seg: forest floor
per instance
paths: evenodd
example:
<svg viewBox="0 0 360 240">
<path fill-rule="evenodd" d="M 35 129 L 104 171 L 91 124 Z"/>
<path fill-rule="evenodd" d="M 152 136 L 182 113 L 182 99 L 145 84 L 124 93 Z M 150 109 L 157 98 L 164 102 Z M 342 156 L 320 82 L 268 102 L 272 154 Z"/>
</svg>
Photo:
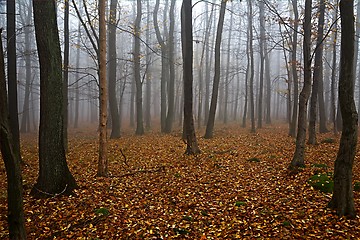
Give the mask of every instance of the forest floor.
<svg viewBox="0 0 360 240">
<path fill-rule="evenodd" d="M 46 199 L 35 199 L 29 195 L 38 173 L 37 134 L 26 134 L 22 136 L 22 155 L 28 166 L 23 168 L 24 196 L 24 207 L 28 239 L 113 239 L 270 239 L 351 239 L 360 238 L 360 218 L 350 219 L 336 217 L 326 206 L 332 195 L 328 193 L 322 193 L 309 185 L 309 179 L 313 174 L 332 172 L 340 138 L 330 133 L 318 135 L 318 145 L 306 146 L 306 168 L 295 175 L 288 172 L 287 168 L 293 154 L 295 140 L 287 135 L 287 125 L 272 125 L 257 130 L 257 134 L 250 134 L 249 130 L 233 126 L 227 127 L 218 127 L 212 140 L 202 139 L 202 130 L 197 136 L 202 153 L 195 156 L 184 155 L 185 147 L 180 131 L 167 135 L 156 133 L 149 133 L 144 136 L 133 136 L 132 132 L 125 133 L 119 140 L 109 140 L 108 155 L 111 178 L 96 178 L 98 152 L 97 135 L 96 131 L 72 130 L 69 136 L 68 164 L 80 187 L 75 191 L 76 195 L 68 197 L 63 196 Z M 4 166 L 1 160 L 0 167 L 0 239 L 7 238 L 6 208 L 6 179 Z M 359 161 L 360 153 L 355 158 L 354 175 L 354 183 L 360 181 Z M 355 192 L 355 206 L 360 209 L 360 192 Z"/>
</svg>

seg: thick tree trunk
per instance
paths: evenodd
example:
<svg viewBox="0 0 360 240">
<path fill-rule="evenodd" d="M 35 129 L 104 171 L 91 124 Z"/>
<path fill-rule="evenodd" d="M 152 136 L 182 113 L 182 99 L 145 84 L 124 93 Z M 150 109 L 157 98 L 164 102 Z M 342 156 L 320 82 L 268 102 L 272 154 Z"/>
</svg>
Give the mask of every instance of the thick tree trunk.
<svg viewBox="0 0 360 240">
<path fill-rule="evenodd" d="M 33 0 L 34 20 L 36 39 L 40 68 L 40 117 L 39 140 L 39 175 L 37 181 L 32 190 L 31 194 L 38 197 L 49 197 L 61 194 L 71 194 L 73 189 L 77 187 L 75 180 L 69 170 L 67 165 L 64 146 L 63 129 L 63 88 L 61 62 L 61 55 L 55 7 L 55 2 L 51 1 Z"/>
<path fill-rule="evenodd" d="M 108 32 L 108 47 L 109 51 L 108 56 L 108 80 L 109 86 L 108 90 L 109 100 L 109 106 L 111 118 L 111 124 L 112 122 L 110 138 L 115 139 L 120 137 L 120 128 L 119 113 L 117 103 L 116 91 L 117 79 L 117 57 L 116 36 L 117 14 L 117 0 L 111 0 L 110 5 Z"/>
<path fill-rule="evenodd" d="M 26 239 L 25 224 L 23 208 L 23 194 L 22 179 L 20 165 L 20 160 L 14 151 L 14 145 L 9 123 L 9 114 L 7 102 L 6 82 L 5 78 L 4 59 L 2 41 L 0 41 L 0 147 L 6 170 L 7 180 L 7 192 L 8 214 L 9 234 L 9 238 L 18 240 L 22 239 Z M 0 38 L 1 36 L 1 29 L 0 31 Z"/>
<path fill-rule="evenodd" d="M 219 89 L 220 75 L 220 52 L 222 33 L 223 26 L 226 6 L 226 0 L 222 0 L 221 2 L 220 13 L 218 22 L 216 38 L 215 47 L 215 72 L 214 77 L 212 94 L 209 113 L 206 129 L 206 132 L 204 137 L 208 139 L 213 137 L 213 134 L 215 118 Z"/>
<path fill-rule="evenodd" d="M 356 152 L 358 125 L 358 120 L 354 98 L 354 42 L 354 15 L 354 1 L 348 1 L 340 0 L 341 32 L 342 30 L 341 39 L 340 75 L 339 80 L 339 96 L 340 108 L 343 120 L 343 129 L 341 137 L 340 144 L 334 168 L 334 189 L 333 194 L 328 206 L 336 211 L 337 215 L 355 217 L 356 213 L 355 211 L 353 190 L 352 183 L 352 172 L 353 164 Z"/>
<path fill-rule="evenodd" d="M 310 55 L 311 33 L 311 20 L 312 0 L 306 0 L 305 3 L 304 29 L 303 49 L 304 71 L 304 83 L 303 88 L 300 94 L 299 101 L 299 105 L 298 126 L 296 140 L 296 147 L 294 155 L 289 167 L 292 170 L 301 167 L 305 166 L 304 162 L 306 131 L 307 105 L 311 89 L 311 60 Z"/>
<path fill-rule="evenodd" d="M 193 48 L 192 21 L 192 7 L 191 0 L 183 0 L 182 8 L 181 13 L 181 35 L 182 43 L 183 65 L 183 70 L 184 104 L 184 127 L 186 139 L 187 147 L 185 153 L 188 154 L 194 154 L 201 153 L 197 143 L 194 126 L 193 113 Z"/>
</svg>

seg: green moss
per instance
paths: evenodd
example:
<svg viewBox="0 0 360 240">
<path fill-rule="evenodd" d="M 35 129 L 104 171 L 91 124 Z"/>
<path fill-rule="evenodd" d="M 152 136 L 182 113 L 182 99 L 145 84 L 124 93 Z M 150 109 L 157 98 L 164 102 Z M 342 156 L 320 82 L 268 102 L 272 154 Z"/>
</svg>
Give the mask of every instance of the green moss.
<svg viewBox="0 0 360 240">
<path fill-rule="evenodd" d="M 308 181 L 309 184 L 314 188 L 322 192 L 327 193 L 332 193 L 333 191 L 334 183 L 332 177 L 332 173 L 328 172 L 329 173 L 319 173 L 312 176 L 310 178 Z"/>
</svg>

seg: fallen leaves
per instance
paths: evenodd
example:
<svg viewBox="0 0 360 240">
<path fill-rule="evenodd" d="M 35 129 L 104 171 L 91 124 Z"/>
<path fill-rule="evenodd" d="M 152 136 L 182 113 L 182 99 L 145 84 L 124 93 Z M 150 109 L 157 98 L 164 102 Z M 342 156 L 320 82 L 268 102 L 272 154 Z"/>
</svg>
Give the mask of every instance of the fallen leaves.
<svg viewBox="0 0 360 240">
<path fill-rule="evenodd" d="M 62 239 L 90 238 L 107 239 L 238 239 L 268 238 L 285 239 L 304 238 L 311 239 L 352 238 L 360 236 L 360 224 L 359 218 L 352 220 L 336 217 L 326 208 L 330 195 L 314 190 L 308 183 L 308 179 L 323 167 L 332 172 L 339 140 L 330 134 L 319 135 L 320 145 L 307 146 L 306 155 L 307 168 L 294 175 L 289 175 L 287 168 L 294 150 L 294 139 L 288 137 L 286 127 L 271 126 L 258 130 L 258 134 L 250 134 L 247 129 L 224 128 L 215 133 L 215 138 L 208 140 L 200 138 L 199 143 L 202 153 L 195 156 L 184 155 L 184 146 L 179 133 L 165 135 L 152 133 L 141 137 L 127 135 L 117 140 L 109 140 L 109 166 L 111 178 L 95 178 L 97 162 L 97 136 L 84 133 L 70 134 L 68 164 L 80 187 L 75 192 L 76 196 L 34 200 L 29 194 L 32 185 L 36 179 L 38 169 L 36 135 L 26 135 L 22 138 L 23 156 L 29 166 L 23 169 L 23 177 L 25 186 L 24 205 L 27 231 L 29 239 L 55 238 Z M 8 233 L 6 227 L 6 217 L 3 213 L 0 218 L 0 238 L 5 238 Z M 6 213 L 6 192 L 0 195 L 0 211 Z M 354 174 L 354 181 L 359 181 L 359 163 L 355 159 Z M 0 179 L 1 189 L 6 189 L 5 172 L 1 170 Z M 355 191 L 355 205 L 359 207 L 359 193 Z M 0 164 L 0 170 L 5 167 Z"/>
</svg>

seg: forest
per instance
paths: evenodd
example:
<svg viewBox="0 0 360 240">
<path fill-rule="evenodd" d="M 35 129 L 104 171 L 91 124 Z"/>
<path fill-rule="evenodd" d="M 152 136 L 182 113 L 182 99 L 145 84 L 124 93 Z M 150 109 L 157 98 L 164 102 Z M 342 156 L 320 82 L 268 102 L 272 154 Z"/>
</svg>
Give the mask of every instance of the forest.
<svg viewBox="0 0 360 240">
<path fill-rule="evenodd" d="M 0 239 L 286 239 L 360 239 L 360 220 L 357 210 L 360 204 L 360 170 L 358 149 L 358 110 L 360 106 L 360 69 L 359 62 L 360 18 L 360 2 L 351 0 L 58 0 L 8 0 L 0 2 L 0 177 Z"/>
</svg>

